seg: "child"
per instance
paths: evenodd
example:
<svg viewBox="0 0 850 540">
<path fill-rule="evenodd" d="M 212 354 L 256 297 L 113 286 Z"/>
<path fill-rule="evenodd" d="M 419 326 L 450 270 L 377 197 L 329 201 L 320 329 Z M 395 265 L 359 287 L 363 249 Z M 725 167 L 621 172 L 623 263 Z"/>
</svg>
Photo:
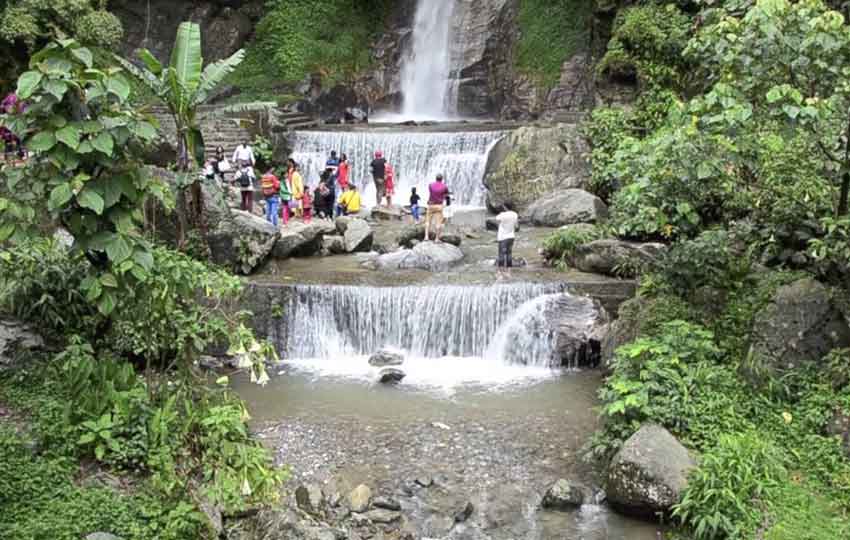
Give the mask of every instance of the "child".
<svg viewBox="0 0 850 540">
<path fill-rule="evenodd" d="M 411 211 L 413 217 L 414 223 L 419 223 L 420 216 L 419 215 L 419 202 L 421 198 L 417 193 L 415 187 L 411 189 L 410 203 Z"/>
<path fill-rule="evenodd" d="M 385 166 L 385 186 L 386 206 L 389 208 L 392 204 L 392 199 L 394 192 L 394 169 L 388 162 Z"/>
<path fill-rule="evenodd" d="M 310 223 L 312 216 L 313 202 L 309 186 L 305 185 L 304 188 L 304 192 L 302 198 L 302 203 L 303 219 L 304 223 Z"/>
</svg>

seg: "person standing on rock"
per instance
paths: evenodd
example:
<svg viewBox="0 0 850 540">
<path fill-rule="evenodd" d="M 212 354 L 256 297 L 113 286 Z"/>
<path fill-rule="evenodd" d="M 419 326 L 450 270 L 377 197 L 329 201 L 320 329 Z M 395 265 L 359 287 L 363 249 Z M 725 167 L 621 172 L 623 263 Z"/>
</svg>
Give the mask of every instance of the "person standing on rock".
<svg viewBox="0 0 850 540">
<path fill-rule="evenodd" d="M 284 226 L 288 226 L 289 219 L 291 212 L 290 206 L 292 199 L 292 195 L 289 183 L 289 179 L 285 177 L 284 181 L 280 182 L 280 189 L 279 193 L 280 201 L 280 217 L 282 220 Z"/>
<path fill-rule="evenodd" d="M 420 214 L 420 210 L 419 203 L 422 198 L 418 195 L 415 187 L 411 188 L 410 205 L 412 217 L 415 224 L 419 224 Z"/>
<path fill-rule="evenodd" d="M 383 156 L 383 154 L 380 150 L 375 152 L 375 158 L 371 163 L 372 175 L 376 190 L 376 205 L 380 206 L 382 201 L 386 195 L 385 188 L 386 161 Z"/>
<path fill-rule="evenodd" d="M 348 185 L 350 177 L 350 164 L 347 156 L 344 152 L 340 158 L 339 163 L 337 181 L 339 194 L 344 192 Z"/>
<path fill-rule="evenodd" d="M 395 173 L 394 169 L 390 163 L 385 163 L 385 185 L 386 207 L 389 208 L 392 206 L 392 198 L 394 194 L 395 178 Z"/>
<path fill-rule="evenodd" d="M 253 167 L 255 164 L 255 158 L 253 150 L 247 141 L 243 141 L 240 145 L 238 145 L 233 154 L 232 159 L 233 163 L 240 163 L 246 160 Z"/>
<path fill-rule="evenodd" d="M 241 161 L 240 168 L 236 175 L 236 183 L 240 189 L 241 197 L 241 209 L 250 213 L 253 209 L 253 183 L 255 179 L 255 174 L 252 167 L 248 161 Z"/>
<path fill-rule="evenodd" d="M 515 233 L 518 221 L 518 214 L 514 211 L 511 203 L 504 203 L 503 210 L 496 218 L 498 225 L 497 242 L 498 240 L 498 251 L 497 266 L 499 269 L 512 267 L 512 252 L 515 239 Z"/>
<path fill-rule="evenodd" d="M 438 174 L 434 182 L 429 185 L 429 199 L 426 212 L 425 229 L 425 241 L 430 240 L 430 231 L 432 220 L 435 224 L 435 241 L 440 243 L 440 238 L 443 226 L 443 211 L 446 197 L 448 196 L 449 191 L 446 185 L 442 174 Z"/>
<path fill-rule="evenodd" d="M 261 188 L 266 204 L 266 218 L 276 229 L 278 226 L 278 222 L 280 199 L 281 184 L 278 178 L 274 174 L 270 168 L 261 178 Z"/>
<path fill-rule="evenodd" d="M 288 159 L 287 178 L 291 195 L 290 209 L 294 210 L 295 216 L 302 216 L 301 203 L 304 191 L 304 182 L 297 163 L 294 159 L 290 158 Z"/>
</svg>

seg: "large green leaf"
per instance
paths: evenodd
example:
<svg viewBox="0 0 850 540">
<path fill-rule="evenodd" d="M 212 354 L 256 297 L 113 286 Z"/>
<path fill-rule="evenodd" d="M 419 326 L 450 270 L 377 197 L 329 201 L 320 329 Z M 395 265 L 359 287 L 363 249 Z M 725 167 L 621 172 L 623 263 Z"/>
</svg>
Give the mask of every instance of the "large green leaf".
<svg viewBox="0 0 850 540">
<path fill-rule="evenodd" d="M 162 95 L 164 91 L 164 83 L 155 74 L 146 69 L 139 68 L 131 62 L 118 55 L 113 55 L 113 58 L 134 78 L 145 85 L 151 92 L 158 96 Z"/>
<path fill-rule="evenodd" d="M 116 75 L 107 79 L 107 90 L 117 96 L 123 101 L 128 99 L 131 89 L 125 78 L 120 75 Z"/>
<path fill-rule="evenodd" d="M 198 24 L 190 22 L 183 22 L 179 26 L 171 56 L 170 67 L 174 69 L 182 86 L 186 89 L 193 94 L 200 84 L 203 62 L 201 44 L 201 30 Z"/>
<path fill-rule="evenodd" d="M 103 131 L 90 141 L 95 149 L 111 158 L 113 152 L 113 147 L 114 143 L 110 133 Z"/>
<path fill-rule="evenodd" d="M 56 139 L 63 143 L 75 151 L 79 147 L 81 134 L 79 128 L 74 125 L 70 124 L 55 132 Z"/>
<path fill-rule="evenodd" d="M 103 197 L 93 189 L 87 188 L 77 195 L 77 200 L 80 205 L 93 211 L 99 215 L 103 212 L 105 203 Z"/>
<path fill-rule="evenodd" d="M 18 84 L 16 92 L 17 96 L 21 99 L 27 99 L 31 97 L 36 87 L 41 81 L 43 76 L 41 73 L 33 71 L 29 71 L 22 74 L 18 81 Z"/>
<path fill-rule="evenodd" d="M 202 165 L 204 161 L 205 151 L 205 144 L 201 130 L 196 128 L 192 128 L 187 133 L 188 154 L 198 166 Z"/>
<path fill-rule="evenodd" d="M 158 77 L 162 73 L 163 67 L 157 58 L 147 49 L 142 48 L 137 51 L 137 55 L 151 73 Z"/>
<path fill-rule="evenodd" d="M 200 105 L 206 101 L 207 97 L 223 80 L 228 74 L 232 73 L 237 66 L 244 60 L 245 50 L 241 49 L 228 58 L 213 63 L 207 66 L 204 70 L 200 81 L 200 85 L 193 99 L 193 105 Z"/>
<path fill-rule="evenodd" d="M 130 257 L 132 254 L 132 249 L 125 239 L 120 235 L 115 235 L 113 239 L 106 246 L 107 255 L 110 261 L 114 264 L 119 264 Z"/>
<path fill-rule="evenodd" d="M 41 131 L 33 136 L 27 143 L 27 148 L 31 151 L 37 153 L 47 151 L 54 147 L 56 143 L 56 138 L 52 132 L 48 131 Z"/>
<path fill-rule="evenodd" d="M 73 195 L 70 184 L 66 182 L 59 185 L 52 190 L 49 197 L 48 208 L 50 211 L 54 211 L 67 203 Z"/>
<path fill-rule="evenodd" d="M 93 64 L 93 56 L 90 50 L 84 47 L 80 47 L 72 50 L 71 52 L 73 56 L 84 64 L 86 68 L 91 68 Z"/>
</svg>

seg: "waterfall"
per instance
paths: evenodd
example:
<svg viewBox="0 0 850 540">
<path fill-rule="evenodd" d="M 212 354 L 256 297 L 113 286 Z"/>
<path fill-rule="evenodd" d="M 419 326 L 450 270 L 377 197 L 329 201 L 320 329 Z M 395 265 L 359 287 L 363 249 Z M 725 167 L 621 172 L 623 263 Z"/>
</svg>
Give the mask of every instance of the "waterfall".
<svg viewBox="0 0 850 540">
<path fill-rule="evenodd" d="M 331 150 L 347 154 L 352 169 L 351 178 L 361 191 L 366 206 L 374 204 L 375 193 L 370 166 L 374 152 L 380 149 L 395 169 L 396 202 L 406 204 L 412 187 L 416 187 L 420 196 L 426 197 L 428 185 L 438 173 L 444 174 L 447 184 L 454 195 L 453 204 L 483 207 L 485 195 L 483 180 L 488 153 L 504 132 L 494 131 L 445 132 L 401 132 L 372 130 L 368 131 L 296 131 L 290 137 L 289 142 L 293 150 L 293 158 L 299 163 L 306 182 L 315 187 Z"/>
<path fill-rule="evenodd" d="M 384 347 L 394 347 L 420 357 L 455 356 L 459 357 L 484 356 L 499 328 L 524 303 L 539 296 L 560 291 L 563 286 L 556 284 L 513 284 L 492 286 L 423 286 L 403 287 L 295 286 L 286 311 L 290 327 L 285 344 L 281 347 L 287 357 L 329 358 L 350 355 L 369 355 Z"/>
<path fill-rule="evenodd" d="M 412 36 L 412 46 L 402 68 L 401 79 L 401 88 L 403 96 L 403 116 L 407 119 L 420 119 L 441 120 L 450 119 L 456 111 L 456 86 L 450 83 L 453 38 L 452 31 L 456 0 L 419 0 L 416 10 Z"/>
</svg>

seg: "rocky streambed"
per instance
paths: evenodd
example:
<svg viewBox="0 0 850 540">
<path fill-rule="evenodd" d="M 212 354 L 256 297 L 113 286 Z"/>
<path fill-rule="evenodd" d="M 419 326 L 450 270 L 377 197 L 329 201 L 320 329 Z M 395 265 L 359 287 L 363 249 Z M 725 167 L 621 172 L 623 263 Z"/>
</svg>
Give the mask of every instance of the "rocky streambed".
<svg viewBox="0 0 850 540">
<path fill-rule="evenodd" d="M 657 527 L 619 516 L 608 509 L 593 468 L 582 460 L 582 448 L 596 424 L 594 393 L 601 379 L 596 372 L 551 372 L 512 382 L 434 386 L 410 384 L 388 387 L 348 377 L 318 374 L 296 363 L 288 366 L 264 389 L 239 381 L 235 386 L 254 412 L 254 428 L 264 443 L 275 449 L 278 462 L 290 466 L 292 474 L 280 507 L 231 525 L 233 538 L 352 538 L 542 539 L 567 538 L 593 540 L 656 539 Z M 543 493 L 560 478 L 580 491 L 580 503 L 558 510 L 542 508 Z"/>
</svg>

